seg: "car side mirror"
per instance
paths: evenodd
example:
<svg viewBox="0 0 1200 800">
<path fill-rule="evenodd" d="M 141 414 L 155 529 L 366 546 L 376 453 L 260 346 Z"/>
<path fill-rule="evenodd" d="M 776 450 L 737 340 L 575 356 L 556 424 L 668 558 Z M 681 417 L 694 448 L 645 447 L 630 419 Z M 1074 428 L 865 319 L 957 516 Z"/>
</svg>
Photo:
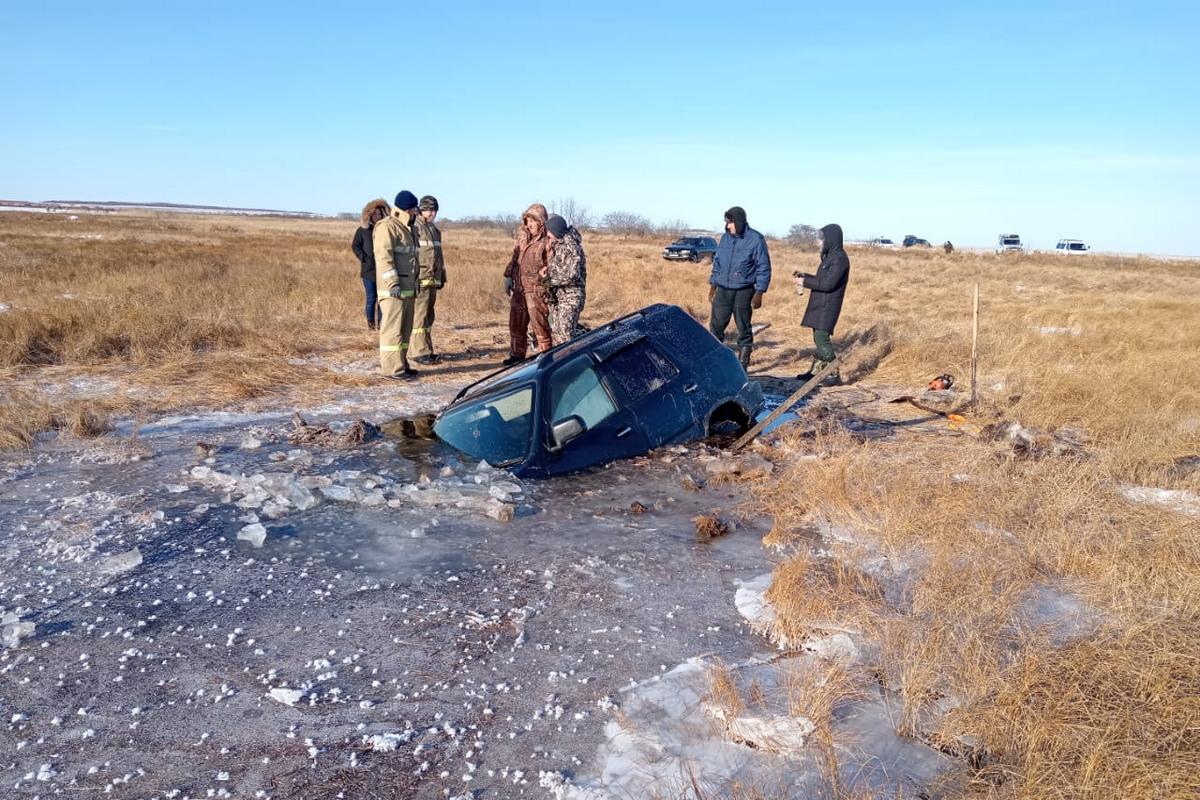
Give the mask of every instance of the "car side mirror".
<svg viewBox="0 0 1200 800">
<path fill-rule="evenodd" d="M 585 432 L 587 428 L 582 418 L 577 415 L 572 415 L 553 424 L 552 433 L 554 444 L 550 451 L 559 452 L 565 445 Z"/>
</svg>

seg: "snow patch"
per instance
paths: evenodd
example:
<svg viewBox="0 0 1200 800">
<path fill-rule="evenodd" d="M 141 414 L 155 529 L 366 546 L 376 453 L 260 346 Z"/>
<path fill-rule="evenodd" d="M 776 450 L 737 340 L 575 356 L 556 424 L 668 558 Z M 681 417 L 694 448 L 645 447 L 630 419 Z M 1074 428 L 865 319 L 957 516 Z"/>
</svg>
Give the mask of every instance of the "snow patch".
<svg viewBox="0 0 1200 800">
<path fill-rule="evenodd" d="M 1155 487 L 1125 485 L 1120 487 L 1121 494 L 1132 502 L 1157 506 L 1189 516 L 1200 516 L 1200 495 L 1186 490 L 1177 490 Z"/>
</svg>

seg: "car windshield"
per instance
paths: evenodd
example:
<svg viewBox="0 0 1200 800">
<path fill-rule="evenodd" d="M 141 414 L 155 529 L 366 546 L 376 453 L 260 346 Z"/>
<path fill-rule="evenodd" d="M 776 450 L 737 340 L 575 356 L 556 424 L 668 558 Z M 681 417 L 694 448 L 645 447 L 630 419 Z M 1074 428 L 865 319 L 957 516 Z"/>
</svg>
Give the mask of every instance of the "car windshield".
<svg viewBox="0 0 1200 800">
<path fill-rule="evenodd" d="M 443 414 L 435 423 L 435 431 L 442 440 L 473 457 L 483 459 L 493 466 L 502 467 L 522 462 L 529 453 L 533 419 L 533 385 L 526 385 L 513 391 L 466 403 Z"/>
<path fill-rule="evenodd" d="M 1085 243 L 1079 242 L 1073 242 L 1068 245 L 1069 249 L 1077 251 L 1081 251 L 1086 249 Z"/>
<path fill-rule="evenodd" d="M 1020 243 L 1019 238 L 1013 238 L 1009 237 L 1011 238 L 1006 238 L 1002 240 L 1002 244 L 1007 245 L 1019 245 Z"/>
<path fill-rule="evenodd" d="M 698 246 L 701 242 L 699 238 L 684 237 L 677 240 L 672 244 L 675 246 Z"/>
<path fill-rule="evenodd" d="M 890 245 L 895 243 L 892 240 L 888 239 L 881 239 L 880 238 L 879 243 L 883 245 Z"/>
</svg>

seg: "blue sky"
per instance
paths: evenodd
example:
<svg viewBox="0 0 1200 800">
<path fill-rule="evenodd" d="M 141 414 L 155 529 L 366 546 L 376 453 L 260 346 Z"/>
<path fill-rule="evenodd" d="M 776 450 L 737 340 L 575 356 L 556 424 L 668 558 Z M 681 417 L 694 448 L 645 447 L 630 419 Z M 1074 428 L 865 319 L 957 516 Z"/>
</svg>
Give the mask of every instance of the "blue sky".
<svg viewBox="0 0 1200 800">
<path fill-rule="evenodd" d="M 841 222 L 851 237 L 916 235 L 970 245 L 991 245 L 997 233 L 1015 231 L 1042 248 L 1062 237 L 1086 238 L 1096 249 L 1200 255 L 1200 4 L 1179 2 L 937 3 L 471 3 L 342 4 L 296 2 L 10 3 L 0 35 L 5 68 L 0 75 L 0 198 L 162 201 L 341 212 L 403 188 L 440 197 L 444 217 L 519 211 L 529 203 L 571 196 L 595 212 L 630 209 L 658 221 L 684 219 L 696 226 L 719 227 L 724 208 L 739 203 L 758 229 L 781 234 L 793 223 Z"/>
</svg>

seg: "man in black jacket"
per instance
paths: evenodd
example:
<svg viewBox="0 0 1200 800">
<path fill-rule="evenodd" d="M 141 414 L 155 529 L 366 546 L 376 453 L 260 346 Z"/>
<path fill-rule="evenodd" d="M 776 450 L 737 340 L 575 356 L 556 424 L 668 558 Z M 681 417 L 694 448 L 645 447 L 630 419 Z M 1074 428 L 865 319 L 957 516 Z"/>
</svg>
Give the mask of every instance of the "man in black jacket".
<svg viewBox="0 0 1200 800">
<path fill-rule="evenodd" d="M 390 208 L 385 199 L 375 199 L 366 204 L 362 211 L 360 228 L 356 229 L 351 248 L 360 261 L 360 275 L 364 289 L 365 301 L 364 310 L 369 330 L 376 330 L 380 316 L 377 300 L 377 291 L 375 261 L 373 249 L 373 230 L 376 223 L 390 214 Z"/>
<path fill-rule="evenodd" d="M 843 232 L 839 225 L 831 224 L 823 227 L 820 232 L 821 260 L 816 274 L 800 273 L 798 289 L 802 292 L 805 288 L 811 291 L 806 311 L 801 324 L 812 329 L 817 352 L 817 357 L 808 371 L 797 376 L 799 380 L 808 380 L 834 360 L 835 354 L 831 340 L 842 306 L 850 269 L 849 259 L 843 247 Z M 825 385 L 837 385 L 841 383 L 840 374 L 836 370 L 824 380 Z"/>
</svg>

